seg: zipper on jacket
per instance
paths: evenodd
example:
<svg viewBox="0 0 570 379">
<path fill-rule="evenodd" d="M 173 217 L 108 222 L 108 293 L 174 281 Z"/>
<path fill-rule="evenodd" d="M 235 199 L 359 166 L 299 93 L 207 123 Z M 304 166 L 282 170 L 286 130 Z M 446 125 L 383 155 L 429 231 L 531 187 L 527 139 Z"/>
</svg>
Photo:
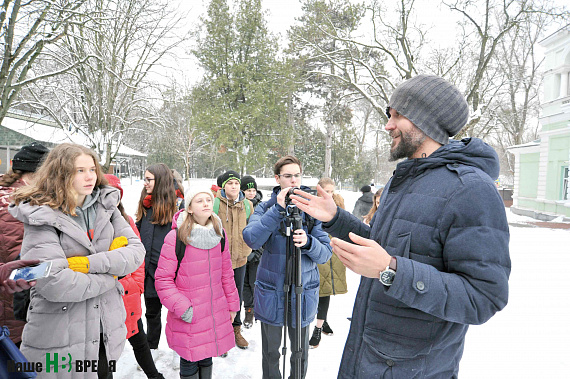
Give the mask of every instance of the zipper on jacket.
<svg viewBox="0 0 570 379">
<path fill-rule="evenodd" d="M 333 270 L 332 255 L 330 261 L 329 259 L 331 271 L 331 278 L 332 290 L 332 294 L 335 295 L 334 278 Z"/>
<path fill-rule="evenodd" d="M 217 352 L 216 356 L 219 356 L 219 349 L 216 328 L 215 316 L 213 302 L 213 292 L 212 285 L 211 270 L 210 249 L 208 249 L 208 253 L 209 271 L 210 286 L 211 294 L 211 300 L 210 298 L 211 305 L 212 315 L 214 327 L 214 331 L 216 347 Z"/>
</svg>

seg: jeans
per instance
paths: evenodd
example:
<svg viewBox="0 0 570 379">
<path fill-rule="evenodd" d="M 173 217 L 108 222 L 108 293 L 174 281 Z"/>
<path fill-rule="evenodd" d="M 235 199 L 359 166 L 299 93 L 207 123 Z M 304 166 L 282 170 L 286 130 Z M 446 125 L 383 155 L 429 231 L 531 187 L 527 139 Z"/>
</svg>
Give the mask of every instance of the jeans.
<svg viewBox="0 0 570 379">
<path fill-rule="evenodd" d="M 152 357 L 148 343 L 146 335 L 143 328 L 143 323 L 140 318 L 137 323 L 138 329 L 138 333 L 132 336 L 128 340 L 133 348 L 134 354 L 137 362 L 144 372 L 147 377 L 153 377 L 158 376 L 158 372 Z"/>
<path fill-rule="evenodd" d="M 180 376 L 191 376 L 197 373 L 200 367 L 207 367 L 213 365 L 212 358 L 206 358 L 197 362 L 188 361 L 180 357 Z"/>
<path fill-rule="evenodd" d="M 242 325 L 240 313 L 241 313 L 242 294 L 243 294 L 244 281 L 246 269 L 246 264 L 244 266 L 234 269 L 234 278 L 240 301 L 240 309 L 237 313 L 232 324 L 234 326 L 240 326 Z"/>
<path fill-rule="evenodd" d="M 145 315 L 147 322 L 147 336 L 148 344 L 150 349 L 157 349 L 158 347 L 161 334 L 161 330 L 162 326 L 161 321 L 161 311 L 162 305 L 160 301 L 159 297 L 145 297 L 145 306 L 146 308 Z"/>
</svg>

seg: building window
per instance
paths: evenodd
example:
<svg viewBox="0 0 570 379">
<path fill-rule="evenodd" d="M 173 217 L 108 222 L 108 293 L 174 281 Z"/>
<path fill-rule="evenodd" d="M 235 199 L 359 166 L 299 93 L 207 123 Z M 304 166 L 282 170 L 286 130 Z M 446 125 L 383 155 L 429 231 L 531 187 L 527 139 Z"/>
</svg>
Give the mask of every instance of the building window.
<svg viewBox="0 0 570 379">
<path fill-rule="evenodd" d="M 562 199 L 564 200 L 568 200 L 568 167 L 564 167 L 564 169 L 562 179 Z"/>
</svg>

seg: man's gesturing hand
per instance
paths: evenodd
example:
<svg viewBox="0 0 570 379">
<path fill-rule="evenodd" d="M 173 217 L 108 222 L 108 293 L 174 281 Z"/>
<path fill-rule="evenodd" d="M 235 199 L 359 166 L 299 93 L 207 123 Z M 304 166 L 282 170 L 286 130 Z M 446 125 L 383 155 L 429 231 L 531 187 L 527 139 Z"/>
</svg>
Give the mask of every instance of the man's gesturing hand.
<svg viewBox="0 0 570 379">
<path fill-rule="evenodd" d="M 291 195 L 292 202 L 302 211 L 323 222 L 327 222 L 333 219 L 337 211 L 337 207 L 331 195 L 328 194 L 317 184 L 317 192 L 319 196 L 315 196 L 301 190 L 294 190 L 295 195 Z"/>
<path fill-rule="evenodd" d="M 351 232 L 349 236 L 355 244 L 344 241 L 334 237 L 331 241 L 332 250 L 339 258 L 344 265 L 354 272 L 363 276 L 371 278 L 378 278 L 380 272 L 384 270 L 390 263 L 391 257 L 376 241 L 361 237 Z"/>
</svg>

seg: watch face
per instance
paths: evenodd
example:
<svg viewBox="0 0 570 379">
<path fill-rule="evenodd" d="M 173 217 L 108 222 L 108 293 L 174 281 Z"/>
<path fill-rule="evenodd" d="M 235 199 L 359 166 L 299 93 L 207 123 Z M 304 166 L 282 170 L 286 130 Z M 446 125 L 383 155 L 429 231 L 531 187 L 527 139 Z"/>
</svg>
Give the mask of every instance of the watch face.
<svg viewBox="0 0 570 379">
<path fill-rule="evenodd" d="M 388 270 L 383 271 L 380 276 L 380 280 L 382 284 L 389 286 L 393 283 L 395 275 L 395 272 L 392 270 L 388 269 Z"/>
</svg>

